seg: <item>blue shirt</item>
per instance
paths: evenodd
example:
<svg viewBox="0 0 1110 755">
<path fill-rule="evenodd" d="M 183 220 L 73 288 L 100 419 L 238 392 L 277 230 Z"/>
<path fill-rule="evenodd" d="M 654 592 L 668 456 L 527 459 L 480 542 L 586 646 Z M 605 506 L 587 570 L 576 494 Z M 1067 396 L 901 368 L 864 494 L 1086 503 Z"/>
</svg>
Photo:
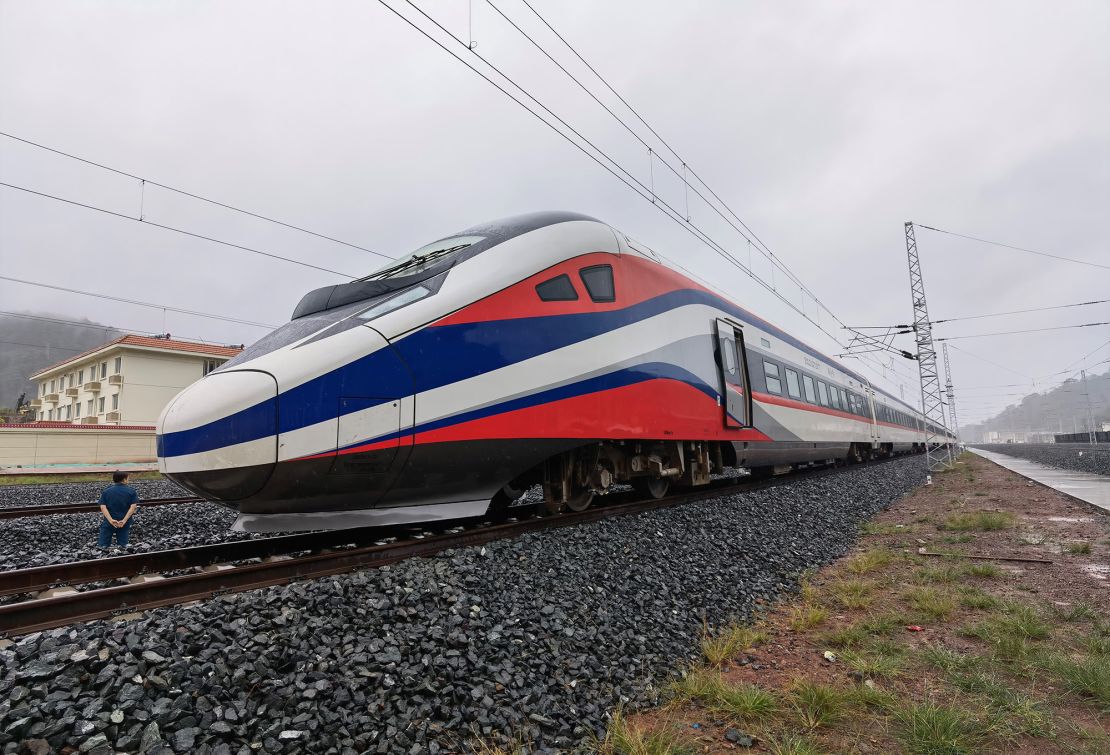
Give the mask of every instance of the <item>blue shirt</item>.
<svg viewBox="0 0 1110 755">
<path fill-rule="evenodd" d="M 132 505 L 139 502 L 138 494 L 131 486 L 120 483 L 113 483 L 102 491 L 99 503 L 107 508 L 113 519 L 119 520 L 125 516 Z"/>
</svg>

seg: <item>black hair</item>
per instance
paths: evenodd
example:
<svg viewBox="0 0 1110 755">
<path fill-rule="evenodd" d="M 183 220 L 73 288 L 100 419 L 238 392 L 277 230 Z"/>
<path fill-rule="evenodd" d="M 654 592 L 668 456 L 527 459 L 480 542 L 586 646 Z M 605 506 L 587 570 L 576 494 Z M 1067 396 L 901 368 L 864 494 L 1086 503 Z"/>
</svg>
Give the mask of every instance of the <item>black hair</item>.
<svg viewBox="0 0 1110 755">
<path fill-rule="evenodd" d="M 112 478 L 114 483 L 122 483 L 129 477 L 129 473 L 122 471 L 117 471 L 113 473 Z"/>
</svg>

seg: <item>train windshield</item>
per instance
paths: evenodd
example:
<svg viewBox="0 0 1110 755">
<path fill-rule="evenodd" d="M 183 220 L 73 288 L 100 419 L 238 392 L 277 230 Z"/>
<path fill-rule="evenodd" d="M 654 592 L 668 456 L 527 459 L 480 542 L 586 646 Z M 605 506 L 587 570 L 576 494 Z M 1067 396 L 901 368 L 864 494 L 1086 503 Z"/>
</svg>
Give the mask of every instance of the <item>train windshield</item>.
<svg viewBox="0 0 1110 755">
<path fill-rule="evenodd" d="M 398 260 L 391 260 L 381 268 L 360 280 L 364 281 L 375 280 L 382 280 L 402 276 L 414 275 L 428 268 L 434 263 L 484 240 L 485 236 L 460 236 L 441 240 L 424 246 Z"/>
</svg>

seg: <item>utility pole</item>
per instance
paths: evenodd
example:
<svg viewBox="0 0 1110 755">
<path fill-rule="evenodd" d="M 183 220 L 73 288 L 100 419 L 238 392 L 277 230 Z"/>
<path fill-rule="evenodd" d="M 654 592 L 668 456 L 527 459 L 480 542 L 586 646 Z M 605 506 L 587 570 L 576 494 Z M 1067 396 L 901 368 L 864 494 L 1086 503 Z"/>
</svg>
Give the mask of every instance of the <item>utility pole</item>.
<svg viewBox="0 0 1110 755">
<path fill-rule="evenodd" d="M 929 318 L 920 261 L 912 222 L 908 221 L 904 223 L 913 310 L 913 326 L 917 347 L 923 414 L 926 420 L 925 434 L 927 467 L 930 472 L 951 468 L 953 464 L 950 447 L 946 440 L 944 447 L 940 448 L 940 434 L 933 428 L 946 429 L 945 415 L 941 397 L 941 390 L 935 349 L 931 330 L 932 324 Z"/>
<path fill-rule="evenodd" d="M 960 437 L 959 426 L 957 420 L 956 409 L 952 376 L 949 360 L 948 345 L 946 341 L 942 346 L 943 361 L 946 380 L 946 394 L 949 411 L 950 426 L 959 443 Z"/>
<path fill-rule="evenodd" d="M 1088 427 L 1089 439 L 1090 444 L 1094 444 L 1096 436 L 1095 434 L 1093 414 L 1091 408 L 1090 399 L 1085 370 L 1081 370 L 1081 377 L 1083 385 L 1083 393 L 1086 403 L 1086 419 Z"/>
</svg>

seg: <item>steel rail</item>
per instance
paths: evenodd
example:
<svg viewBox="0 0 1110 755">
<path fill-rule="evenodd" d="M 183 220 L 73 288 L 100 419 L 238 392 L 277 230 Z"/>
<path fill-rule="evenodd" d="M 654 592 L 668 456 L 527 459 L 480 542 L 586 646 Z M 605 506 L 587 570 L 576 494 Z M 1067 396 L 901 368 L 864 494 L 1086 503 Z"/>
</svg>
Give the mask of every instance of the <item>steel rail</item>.
<svg viewBox="0 0 1110 755">
<path fill-rule="evenodd" d="M 292 582 L 296 580 L 321 577 L 367 568 L 375 568 L 412 558 L 430 556 L 447 549 L 474 546 L 542 530 L 570 527 L 613 517 L 659 510 L 733 493 L 753 491 L 848 471 L 838 467 L 827 467 L 759 481 L 744 477 L 718 481 L 709 486 L 654 500 L 611 504 L 549 517 L 537 517 L 382 545 L 357 546 L 342 550 L 325 550 L 294 558 L 241 565 L 25 601 L 0 606 L 0 635 L 13 636 L 76 623 Z M 304 550 L 309 538 L 330 535 L 349 544 L 353 530 L 285 536 L 289 538 L 306 538 L 296 550 Z M 102 563 L 153 556 L 171 563 L 173 550 L 98 560 Z M 281 537 L 239 542 L 234 544 L 278 542 L 287 546 L 294 541 Z M 88 569 L 98 562 L 76 562 L 71 567 Z M 199 546 L 195 549 L 182 549 L 177 553 L 218 546 Z M 178 560 L 173 568 L 183 568 L 184 562 Z M 3 579 L 10 579 L 18 572 L 9 572 Z"/>
<path fill-rule="evenodd" d="M 22 518 L 60 514 L 83 513 L 97 512 L 100 504 L 92 502 L 79 502 L 56 504 L 0 508 L 0 520 Z M 142 500 L 139 503 L 140 507 L 148 507 L 186 503 L 195 503 L 206 502 L 203 498 L 192 496 L 166 498 Z"/>
</svg>

